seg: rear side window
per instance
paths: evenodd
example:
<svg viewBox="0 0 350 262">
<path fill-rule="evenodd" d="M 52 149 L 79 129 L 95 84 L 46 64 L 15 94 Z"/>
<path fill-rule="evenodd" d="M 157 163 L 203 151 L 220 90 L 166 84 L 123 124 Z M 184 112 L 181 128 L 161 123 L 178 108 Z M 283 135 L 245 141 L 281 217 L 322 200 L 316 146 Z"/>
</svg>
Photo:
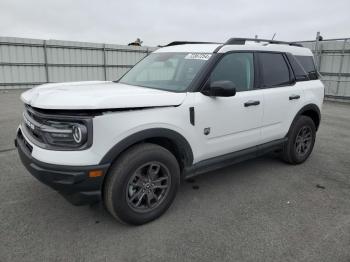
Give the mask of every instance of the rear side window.
<svg viewBox="0 0 350 262">
<path fill-rule="evenodd" d="M 290 72 L 287 64 L 282 54 L 280 53 L 260 53 L 259 56 L 260 66 L 261 70 L 260 70 L 263 83 L 263 87 L 276 87 L 290 84 L 291 80 L 290 79 Z"/>
<path fill-rule="evenodd" d="M 291 66 L 294 73 L 295 79 L 297 81 L 305 81 L 309 80 L 308 74 L 304 69 L 303 67 L 297 59 L 292 54 L 288 53 L 286 54 Z"/>
<path fill-rule="evenodd" d="M 318 78 L 318 74 L 315 66 L 314 61 L 312 56 L 296 56 L 296 58 L 303 67 L 306 72 L 307 72 L 310 79 L 311 80 L 319 79 Z"/>
</svg>

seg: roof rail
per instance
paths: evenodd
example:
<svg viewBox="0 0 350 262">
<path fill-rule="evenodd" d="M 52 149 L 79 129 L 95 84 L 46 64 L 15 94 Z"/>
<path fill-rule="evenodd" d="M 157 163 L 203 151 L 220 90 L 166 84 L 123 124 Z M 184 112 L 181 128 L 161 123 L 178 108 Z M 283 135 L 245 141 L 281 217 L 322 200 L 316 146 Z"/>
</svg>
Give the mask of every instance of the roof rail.
<svg viewBox="0 0 350 262">
<path fill-rule="evenodd" d="M 213 42 L 207 42 L 191 41 L 174 41 L 164 46 L 161 47 L 173 46 L 177 45 L 192 44 L 219 44 L 221 43 Z"/>
<path fill-rule="evenodd" d="M 293 42 L 289 42 L 274 40 L 265 39 L 251 38 L 231 38 L 225 42 L 225 45 L 244 45 L 246 41 L 261 42 L 267 42 L 271 44 L 284 44 L 292 46 L 297 46 L 302 47 L 302 45 L 298 43 Z"/>
</svg>

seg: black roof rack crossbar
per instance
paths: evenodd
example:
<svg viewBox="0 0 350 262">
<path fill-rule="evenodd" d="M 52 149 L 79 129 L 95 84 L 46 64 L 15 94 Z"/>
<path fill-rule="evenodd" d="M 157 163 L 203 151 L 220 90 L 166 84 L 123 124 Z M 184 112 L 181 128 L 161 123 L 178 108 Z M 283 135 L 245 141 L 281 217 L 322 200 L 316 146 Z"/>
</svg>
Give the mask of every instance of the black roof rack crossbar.
<svg viewBox="0 0 350 262">
<path fill-rule="evenodd" d="M 246 41 L 261 42 L 267 42 L 271 44 L 284 44 L 293 46 L 297 46 L 302 47 L 302 45 L 298 43 L 281 41 L 275 40 L 264 39 L 252 38 L 231 38 L 225 42 L 225 45 L 244 45 Z"/>
<path fill-rule="evenodd" d="M 207 42 L 191 41 L 174 41 L 170 43 L 164 46 L 164 47 L 167 46 L 183 45 L 186 44 L 219 44 L 221 43 L 213 42 Z"/>
</svg>

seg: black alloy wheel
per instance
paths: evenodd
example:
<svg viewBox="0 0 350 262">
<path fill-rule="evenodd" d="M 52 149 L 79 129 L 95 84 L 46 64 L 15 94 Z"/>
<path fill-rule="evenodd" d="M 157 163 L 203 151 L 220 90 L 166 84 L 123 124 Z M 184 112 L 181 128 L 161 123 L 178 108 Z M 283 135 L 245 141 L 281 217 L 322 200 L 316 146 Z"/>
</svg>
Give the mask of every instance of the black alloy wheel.
<svg viewBox="0 0 350 262">
<path fill-rule="evenodd" d="M 169 190 L 168 190 L 171 185 L 171 177 L 168 168 L 159 162 L 154 161 L 145 164 L 139 167 L 134 173 L 131 177 L 128 183 L 126 194 L 127 203 L 131 208 L 137 212 L 147 212 L 159 206 L 166 197 Z"/>
</svg>

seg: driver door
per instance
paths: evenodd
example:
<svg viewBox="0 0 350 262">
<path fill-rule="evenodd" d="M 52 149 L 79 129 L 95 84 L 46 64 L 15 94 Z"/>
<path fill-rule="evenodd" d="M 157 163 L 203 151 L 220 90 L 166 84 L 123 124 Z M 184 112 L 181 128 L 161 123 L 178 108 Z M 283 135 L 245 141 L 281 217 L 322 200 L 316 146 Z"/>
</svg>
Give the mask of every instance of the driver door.
<svg viewBox="0 0 350 262">
<path fill-rule="evenodd" d="M 225 80 L 232 81 L 236 88 L 236 95 L 231 97 L 211 97 L 198 92 L 195 98 L 196 125 L 195 125 L 201 147 L 198 161 L 207 159 L 248 148 L 257 145 L 261 139 L 261 129 L 264 103 L 263 99 L 262 90 L 254 89 L 254 54 L 247 52 L 237 52 L 235 53 L 229 53 L 222 57 L 212 72 L 208 81 L 211 82 Z"/>
</svg>

